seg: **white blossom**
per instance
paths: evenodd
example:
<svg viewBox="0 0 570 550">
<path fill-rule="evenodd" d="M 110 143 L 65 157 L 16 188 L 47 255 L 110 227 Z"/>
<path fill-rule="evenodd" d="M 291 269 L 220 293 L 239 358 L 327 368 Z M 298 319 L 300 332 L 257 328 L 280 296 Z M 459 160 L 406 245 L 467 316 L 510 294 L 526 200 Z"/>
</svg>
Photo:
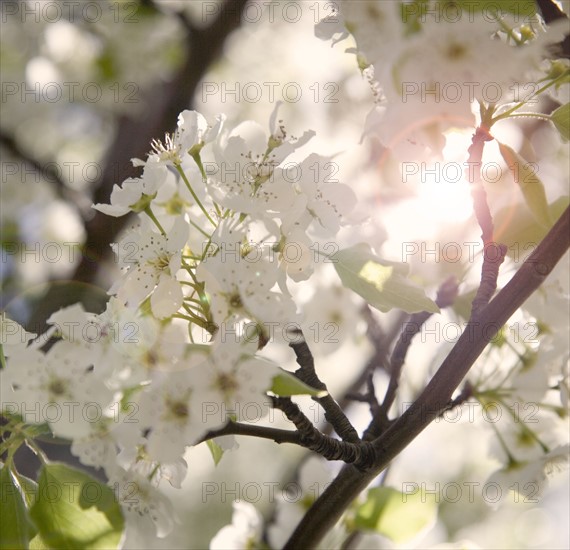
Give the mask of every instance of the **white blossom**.
<svg viewBox="0 0 570 550">
<path fill-rule="evenodd" d="M 265 393 L 270 388 L 272 379 L 280 372 L 276 366 L 269 362 L 253 356 L 257 342 L 245 339 L 236 339 L 234 335 L 224 335 L 221 331 L 212 346 L 206 363 L 201 366 L 200 390 L 197 394 L 198 399 L 194 402 L 201 417 L 204 429 L 214 429 L 222 426 L 233 416 L 240 421 L 242 412 L 247 412 L 247 419 L 251 420 L 250 415 L 255 414 L 255 420 L 259 420 L 269 409 L 269 400 Z"/>
<path fill-rule="evenodd" d="M 220 132 L 225 120 L 225 115 L 218 115 L 213 125 L 208 124 L 204 116 L 196 111 L 186 110 L 179 114 L 177 128 L 174 134 L 165 136 L 164 141 L 154 140 L 152 144 L 154 153 L 149 154 L 147 162 L 136 159 L 132 159 L 135 166 L 155 163 L 171 165 L 180 165 L 185 161 L 189 154 L 199 153 L 203 146 L 215 140 Z"/>
<path fill-rule="evenodd" d="M 70 439 L 90 434 L 90 424 L 99 420 L 103 411 L 110 404 L 113 394 L 94 373 L 90 357 L 81 351 L 78 347 L 67 341 L 59 341 L 54 344 L 47 353 L 29 347 L 12 356 L 6 370 L 1 371 L 1 382 L 4 387 L 2 396 L 5 400 L 2 405 L 4 409 L 14 408 L 23 417 L 25 422 L 39 424 L 47 422 L 55 435 Z"/>
<path fill-rule="evenodd" d="M 263 519 L 261 515 L 253 505 L 247 502 L 235 501 L 233 504 L 233 510 L 232 523 L 223 527 L 218 532 L 211 541 L 209 546 L 210 550 L 248 550 L 259 547 L 262 541 L 263 527 Z"/>
<path fill-rule="evenodd" d="M 126 520 L 126 537 L 130 547 L 139 548 L 147 546 L 149 541 L 156 537 L 164 538 L 173 530 L 175 519 L 175 510 L 169 498 L 165 495 L 149 480 L 134 469 L 126 470 L 122 468 L 118 468 L 108 482 L 113 487 L 117 499 L 120 504 Z"/>
<path fill-rule="evenodd" d="M 548 479 L 558 472 L 565 470 L 568 465 L 570 448 L 567 444 L 557 447 L 534 460 L 514 463 L 497 471 L 491 475 L 485 485 L 498 484 L 500 488 L 498 500 L 488 501 L 496 509 L 508 496 L 510 490 L 514 490 L 531 501 L 536 503 L 542 495 L 548 483 Z"/>
<path fill-rule="evenodd" d="M 221 244 L 219 253 L 215 256 L 206 258 L 199 266 L 196 272 L 198 279 L 205 282 L 205 289 L 210 299 L 210 307 L 214 323 L 232 325 L 234 321 L 253 320 L 262 325 L 272 323 L 283 324 L 295 318 L 296 308 L 290 297 L 272 290 L 278 278 L 278 264 L 268 261 L 267 254 L 260 248 L 242 248 L 241 243 L 228 241 Z"/>
<path fill-rule="evenodd" d="M 356 197 L 353 191 L 346 185 L 336 182 L 329 173 L 329 169 L 335 166 L 329 159 L 316 154 L 312 154 L 295 168 L 299 175 L 294 184 L 297 197 L 293 207 L 281 215 L 283 222 L 283 229 L 285 233 L 297 228 L 306 230 L 312 222 L 314 227 L 324 236 L 334 236 L 339 230 L 346 215 L 350 213 L 356 204 Z M 287 171 L 283 170 L 280 175 L 281 180 L 294 176 L 286 175 Z"/>
<path fill-rule="evenodd" d="M 151 163 L 147 163 L 144 168 L 142 177 L 138 178 L 128 178 L 122 184 L 122 188 L 114 184 L 110 199 L 112 204 L 96 204 L 91 207 L 107 215 L 117 217 L 122 216 L 132 211 L 137 213 L 143 211 L 150 203 L 163 183 L 166 181 L 168 174 L 166 167 L 162 165 Z"/>
<path fill-rule="evenodd" d="M 5 357 L 9 357 L 10 355 L 23 349 L 27 346 L 29 341 L 35 338 L 37 334 L 26 331 L 21 325 L 7 317 L 3 311 L 0 317 L 0 346 Z"/>
<path fill-rule="evenodd" d="M 303 324 L 303 333 L 312 351 L 317 354 L 328 355 L 339 349 L 344 344 L 358 334 L 358 324 L 361 313 L 359 303 L 351 292 L 340 286 L 320 286 L 302 309 L 305 320 Z"/>
<path fill-rule="evenodd" d="M 163 318 L 171 316 L 181 307 L 184 298 L 181 286 L 176 279 L 176 275 L 181 267 L 181 255 L 188 238 L 189 227 L 183 218 L 178 218 L 170 232 L 166 235 L 160 235 L 150 229 L 131 230 L 118 244 L 115 249 L 118 259 L 126 272 L 109 290 L 109 294 L 116 294 L 117 298 L 130 306 L 137 306 L 151 293 L 151 308 L 156 317 Z"/>
<path fill-rule="evenodd" d="M 278 105 L 270 119 L 270 135 L 268 136 L 260 125 L 252 121 L 247 121 L 240 124 L 221 140 L 219 147 L 215 149 L 215 170 L 209 174 L 215 197 L 219 203 L 233 210 L 260 216 L 264 210 L 270 211 L 283 210 L 290 207 L 294 199 L 294 194 L 290 183 L 284 185 L 273 181 L 273 172 L 287 157 L 313 137 L 314 132 L 308 131 L 299 139 L 288 136 L 281 122 L 276 122 Z"/>
<path fill-rule="evenodd" d="M 205 430 L 201 417 L 195 413 L 196 407 L 191 407 L 191 401 L 202 398 L 196 396 L 200 380 L 205 375 L 195 369 L 181 367 L 181 370 L 161 372 L 153 381 L 137 398 L 137 405 L 139 426 L 143 429 L 149 429 L 147 449 L 150 458 L 158 462 L 165 463 L 174 462 L 181 459 L 186 446 L 193 445 Z"/>
</svg>

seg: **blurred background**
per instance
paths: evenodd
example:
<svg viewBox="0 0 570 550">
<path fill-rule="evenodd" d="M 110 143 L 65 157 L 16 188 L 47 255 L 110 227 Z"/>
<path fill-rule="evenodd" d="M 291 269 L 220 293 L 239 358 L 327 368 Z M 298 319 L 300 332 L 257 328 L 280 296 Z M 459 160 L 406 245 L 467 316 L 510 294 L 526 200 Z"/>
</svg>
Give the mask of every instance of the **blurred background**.
<svg viewBox="0 0 570 550">
<path fill-rule="evenodd" d="M 300 161 L 310 152 L 336 156 L 339 181 L 353 186 L 361 200 L 353 219 L 367 222 L 356 230 L 345 228 L 338 237 L 341 248 L 366 240 L 387 259 L 411 262 L 415 278 L 432 291 L 451 273 L 459 277 L 466 295 L 478 279 L 479 264 L 452 261 L 431 263 L 419 254 L 401 257 L 422 243 L 430 250 L 447 240 L 479 242 L 478 228 L 471 218 L 469 189 L 452 182 L 433 185 L 404 180 L 397 164 L 375 139 L 361 139 L 365 121 L 373 105 L 372 89 L 357 67 L 355 56 L 344 51 L 355 44 L 349 39 L 335 46 L 314 37 L 314 25 L 331 12 L 334 3 L 316 0 L 264 2 L 260 0 L 198 1 L 173 0 L 21 1 L 1 1 L 0 69 L 1 73 L 0 167 L 1 171 L 1 310 L 33 332 L 42 332 L 51 312 L 80 300 L 90 312 L 104 311 L 108 288 L 119 273 L 110 249 L 129 219 L 108 217 L 90 208 L 92 203 L 108 203 L 112 186 L 140 172 L 131 165 L 131 158 L 145 158 L 152 140 L 174 130 L 178 114 L 186 108 L 200 110 L 209 120 L 220 112 L 227 114 L 229 127 L 250 118 L 266 127 L 277 102 L 282 102 L 279 113 L 291 134 L 298 135 L 311 128 L 317 136 L 293 158 Z M 240 451 L 227 454 L 216 468 L 205 445 L 188 450 L 189 473 L 181 491 L 165 489 L 173 499 L 182 522 L 170 537 L 156 542 L 156 548 L 205 548 L 214 534 L 231 519 L 231 502 L 236 498 L 253 501 L 266 518 L 272 518 L 283 487 L 298 476 L 297 467 L 305 454 L 296 448 L 240 438 Z M 495 512 L 478 491 L 455 502 L 442 502 L 435 525 L 401 548 L 422 548 L 450 542 L 458 548 L 569 548 L 568 473 L 556 477 L 540 505 L 511 501 Z M 465 415 L 456 421 L 435 423 L 406 450 L 388 474 L 388 484 L 400 489 L 406 482 L 437 484 L 472 482 L 481 485 L 499 465 L 488 453 L 491 429 Z M 366 323 L 356 321 L 361 303 L 353 296 L 343 296 L 344 343 L 332 352 L 318 354 L 318 369 L 334 395 L 349 388 L 373 351 L 365 336 Z M 538 157 L 549 200 L 557 199 L 567 187 L 568 153 L 544 124 L 526 123 L 517 127 L 505 124 L 497 137 Z M 416 370 L 410 384 L 418 386 L 451 343 L 427 342 L 409 353 Z M 446 160 L 463 162 L 472 133 L 459 130 L 447 138 Z M 362 538 L 354 548 L 398 548 L 383 537 Z M 350 414 L 358 428 L 366 427 L 367 407 L 354 403 Z M 393 314 L 376 317 L 384 333 L 390 333 L 400 320 Z M 294 363 L 285 345 L 272 353 L 286 366 Z M 31 475 L 37 466 L 27 454 L 20 459 Z M 48 447 L 48 456 L 69 458 L 64 449 Z M 307 297 L 299 291 L 299 299 L 309 304 L 319 291 L 314 287 Z M 488 192 L 499 197 L 503 182 L 499 180 Z M 318 282 L 324 286 L 330 283 L 326 272 Z M 312 313 L 329 315 L 320 304 Z M 558 275 L 567 279 L 567 262 Z M 269 489 L 277 483 L 276 497 Z M 330 465 L 317 465 L 324 473 Z"/>
</svg>

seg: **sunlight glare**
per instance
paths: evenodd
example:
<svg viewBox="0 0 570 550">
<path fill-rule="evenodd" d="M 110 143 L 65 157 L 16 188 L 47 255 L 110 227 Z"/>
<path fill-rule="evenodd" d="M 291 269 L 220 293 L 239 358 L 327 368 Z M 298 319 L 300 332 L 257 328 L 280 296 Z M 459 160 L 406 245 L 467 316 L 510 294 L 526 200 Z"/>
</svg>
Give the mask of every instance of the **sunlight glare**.
<svg viewBox="0 0 570 550">
<path fill-rule="evenodd" d="M 469 184 L 465 178 L 466 162 L 466 153 L 471 141 L 471 131 L 452 130 L 446 134 L 446 145 L 443 151 L 443 159 L 427 164 L 418 185 L 417 198 L 419 208 L 429 220 L 441 223 L 455 223 L 467 220 L 472 215 L 472 202 Z"/>
</svg>

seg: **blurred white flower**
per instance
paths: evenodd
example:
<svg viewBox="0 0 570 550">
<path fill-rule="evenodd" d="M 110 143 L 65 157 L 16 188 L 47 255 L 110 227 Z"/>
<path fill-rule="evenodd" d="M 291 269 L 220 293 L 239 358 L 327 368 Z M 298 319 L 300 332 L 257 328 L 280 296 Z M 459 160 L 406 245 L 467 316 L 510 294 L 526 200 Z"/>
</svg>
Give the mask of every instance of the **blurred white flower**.
<svg viewBox="0 0 570 550">
<path fill-rule="evenodd" d="M 108 483 L 113 487 L 117 499 L 123 511 L 126 522 L 126 534 L 131 545 L 138 544 L 139 549 L 148 546 L 148 542 L 156 537 L 164 538 L 173 530 L 175 519 L 175 510 L 169 498 L 165 495 L 145 476 L 133 469 L 127 470 L 118 467 Z"/>
<path fill-rule="evenodd" d="M 147 449 L 150 458 L 160 463 L 170 463 L 181 459 L 186 447 L 191 445 L 206 431 L 200 416 L 194 413 L 198 409 L 191 406 L 191 401 L 202 398 L 196 395 L 198 383 L 205 374 L 187 367 L 173 372 L 163 372 L 157 375 L 149 386 L 144 389 L 137 397 L 137 415 L 138 427 L 142 429 L 149 429 Z"/>
<path fill-rule="evenodd" d="M 30 340 L 34 339 L 38 335 L 27 331 L 20 325 L 16 322 L 10 319 L 2 312 L 0 315 L 0 344 L 2 347 L 2 351 L 5 357 L 8 357 L 12 354 L 25 348 Z"/>
<path fill-rule="evenodd" d="M 357 201 L 356 196 L 349 186 L 336 182 L 329 173 L 331 168 L 334 174 L 335 164 L 328 158 L 316 154 L 312 154 L 299 164 L 293 167 L 296 172 L 291 172 L 287 175 L 288 170 L 283 170 L 281 177 L 293 181 L 297 196 L 293 208 L 281 214 L 284 232 L 289 232 L 296 228 L 307 229 L 311 223 L 315 221 L 313 228 L 318 229 L 323 236 L 334 236 L 339 230 L 345 216 L 352 211 Z"/>
<path fill-rule="evenodd" d="M 91 358 L 75 345 L 66 341 L 58 341 L 45 354 L 36 349 L 27 348 L 11 356 L 6 369 L 0 371 L 1 384 L 5 386 L 2 393 L 2 409 L 11 410 L 21 415 L 26 423 L 39 424 L 47 422 L 55 435 L 65 438 L 71 439 L 88 435 L 91 430 L 90 424 L 97 422 L 112 400 L 113 394 L 99 377 L 93 373 Z"/>
<path fill-rule="evenodd" d="M 555 448 L 532 461 L 516 462 L 495 472 L 487 481 L 485 485 L 496 484 L 500 487 L 497 499 L 487 501 L 493 508 L 497 508 L 507 498 L 509 491 L 513 490 L 520 494 L 531 502 L 537 502 L 542 495 L 548 483 L 548 479 L 558 472 L 565 470 L 568 465 L 570 448 L 567 444 Z"/>
<path fill-rule="evenodd" d="M 259 548 L 262 542 L 263 524 L 263 519 L 261 515 L 253 505 L 247 502 L 239 501 L 235 501 L 233 505 L 232 523 L 223 527 L 214 537 L 211 541 L 209 546 L 210 550 L 249 550 L 255 548 Z"/>
</svg>

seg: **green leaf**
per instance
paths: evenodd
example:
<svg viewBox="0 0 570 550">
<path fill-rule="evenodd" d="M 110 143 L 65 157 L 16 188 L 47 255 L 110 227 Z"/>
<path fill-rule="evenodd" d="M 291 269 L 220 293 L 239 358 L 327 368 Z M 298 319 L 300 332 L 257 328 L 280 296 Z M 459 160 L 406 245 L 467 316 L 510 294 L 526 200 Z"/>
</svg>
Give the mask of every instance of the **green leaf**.
<svg viewBox="0 0 570 550">
<path fill-rule="evenodd" d="M 20 489 L 12 473 L 9 468 L 4 464 L 0 471 L 0 491 L 1 495 L 0 502 L 0 549 L 28 549 L 30 539 L 34 536 L 36 529 L 31 521 L 30 516 Z"/>
<path fill-rule="evenodd" d="M 536 221 L 536 219 L 522 203 L 517 203 L 499 210 L 493 217 L 496 241 L 507 245 L 507 254 L 517 262 L 523 260 L 542 240 L 550 229 Z M 569 196 L 562 196 L 548 207 L 551 220 L 558 220 L 570 202 Z"/>
<path fill-rule="evenodd" d="M 216 466 L 218 465 L 224 453 L 224 451 L 220 445 L 219 445 L 214 441 L 210 439 L 206 441 L 208 447 L 210 451 Z"/>
<path fill-rule="evenodd" d="M 527 162 L 509 146 L 498 142 L 500 152 L 507 165 L 513 174 L 515 182 L 519 185 L 525 199 L 526 203 L 538 222 L 548 228 L 552 226 L 552 222 L 547 201 L 543 183 L 538 177 L 532 163 Z"/>
<path fill-rule="evenodd" d="M 425 295 L 424 291 L 406 278 L 408 268 L 406 264 L 386 261 L 379 258 L 373 254 L 367 244 L 362 243 L 336 253 L 330 257 L 344 286 L 351 289 L 362 297 L 372 306 L 383 312 L 396 308 L 412 313 L 423 311 L 435 313 L 440 311 L 435 303 Z"/>
<path fill-rule="evenodd" d="M 434 495 L 426 495 L 421 490 L 414 493 L 402 493 L 392 488 L 386 487 L 377 487 L 369 490 L 366 501 L 357 508 L 354 526 L 358 529 L 375 531 L 389 538 L 399 544 L 404 543 L 414 537 L 423 529 L 430 525 L 436 520 L 437 512 Z"/>
<path fill-rule="evenodd" d="M 297 395 L 307 395 L 321 397 L 327 395 L 327 392 L 321 390 L 317 390 L 309 386 L 297 378 L 289 372 L 279 368 L 281 372 L 273 378 L 273 382 L 269 390 L 277 396 L 286 397 Z"/>
<path fill-rule="evenodd" d="M 16 476 L 17 481 L 19 485 L 27 506 L 29 508 L 35 503 L 37 492 L 37 483 L 31 479 L 18 473 Z"/>
<path fill-rule="evenodd" d="M 124 521 L 119 505 L 111 488 L 101 483 L 94 478 L 80 471 L 58 463 L 51 463 L 43 467 L 39 477 L 36 501 L 31 510 L 31 515 L 45 544 L 52 548 L 76 550 L 85 549 L 109 549 L 118 547 L 124 526 Z"/>
<path fill-rule="evenodd" d="M 551 115 L 551 119 L 557 129 L 565 141 L 570 140 L 570 103 L 568 103 L 556 109 Z"/>
<path fill-rule="evenodd" d="M 30 550 L 50 550 L 50 546 L 47 545 L 43 540 L 39 534 L 38 533 L 30 542 L 30 547 L 29 545 Z"/>
</svg>

